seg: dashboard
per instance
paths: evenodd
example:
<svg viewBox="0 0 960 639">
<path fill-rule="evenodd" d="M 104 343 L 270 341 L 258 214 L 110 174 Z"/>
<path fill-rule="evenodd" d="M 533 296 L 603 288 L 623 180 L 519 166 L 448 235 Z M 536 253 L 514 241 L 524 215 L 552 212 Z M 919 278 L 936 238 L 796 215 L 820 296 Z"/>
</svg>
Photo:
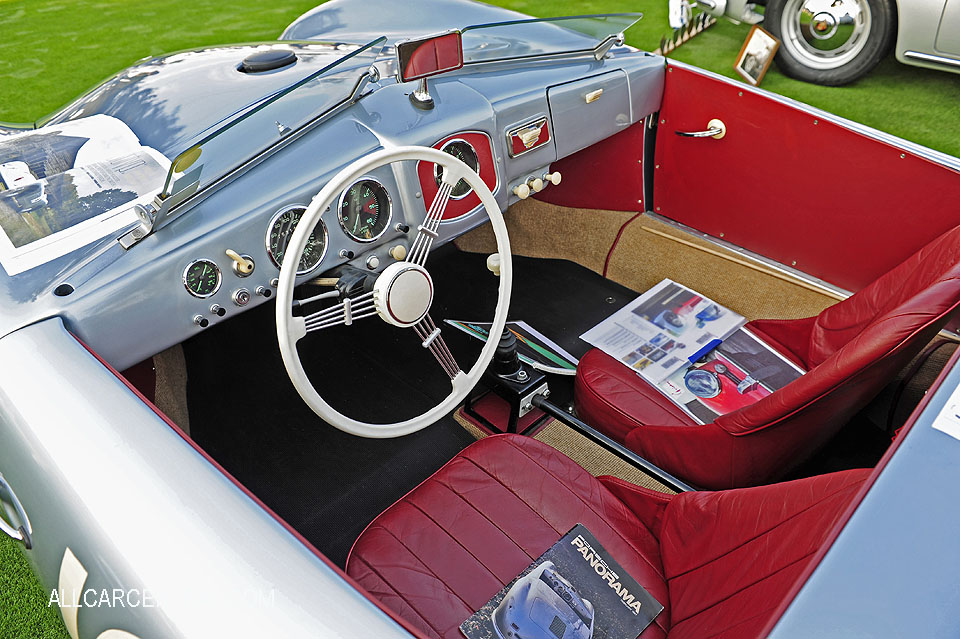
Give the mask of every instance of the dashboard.
<svg viewBox="0 0 960 639">
<path fill-rule="evenodd" d="M 434 109 L 418 109 L 409 98 L 412 86 L 397 83 L 386 71 L 359 101 L 330 116 L 272 153 L 190 198 L 176 218 L 126 251 L 113 240 L 89 246 L 59 262 L 0 281 L 0 294 L 11 301 L 0 318 L 0 331 L 60 315 L 70 330 L 118 369 L 128 367 L 275 297 L 281 263 L 292 234 L 313 197 L 344 167 L 376 150 L 391 146 L 416 145 L 441 149 L 475 169 L 502 209 L 561 180 L 551 167 L 557 160 L 641 121 L 659 107 L 664 79 L 663 59 L 624 50 L 598 62 L 591 57 L 539 63 L 510 63 L 503 71 L 489 65 L 429 79 Z M 376 167 L 345 188 L 315 226 L 298 265 L 297 283 L 342 275 L 343 271 L 375 276 L 392 263 L 405 259 L 438 188 L 438 172 L 434 163 L 411 161 Z M 488 221 L 477 196 L 465 183 L 454 187 L 434 245 L 444 244 Z"/>
</svg>

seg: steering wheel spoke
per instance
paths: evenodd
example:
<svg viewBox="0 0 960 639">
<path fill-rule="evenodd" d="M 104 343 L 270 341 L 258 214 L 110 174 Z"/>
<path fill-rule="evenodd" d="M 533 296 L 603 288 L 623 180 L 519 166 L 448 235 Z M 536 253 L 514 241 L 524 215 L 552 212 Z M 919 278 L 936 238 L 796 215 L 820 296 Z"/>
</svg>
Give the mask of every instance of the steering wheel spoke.
<svg viewBox="0 0 960 639">
<path fill-rule="evenodd" d="M 421 345 L 425 348 L 430 350 L 447 375 L 453 380 L 461 371 L 457 362 L 442 336 L 439 328 L 428 313 L 420 322 L 414 325 L 414 329 L 422 341 Z"/>
<path fill-rule="evenodd" d="M 339 303 L 303 317 L 304 328 L 307 333 L 340 325 L 351 325 L 354 321 L 372 316 L 377 314 L 373 299 L 373 291 L 353 298 L 346 298 Z"/>
<path fill-rule="evenodd" d="M 419 265 L 424 266 L 434 241 L 437 239 L 439 226 L 456 182 L 451 184 L 446 181 L 450 172 L 445 171 L 443 180 L 422 224 L 418 228 L 418 233 L 411 248 L 406 261 Z"/>
</svg>

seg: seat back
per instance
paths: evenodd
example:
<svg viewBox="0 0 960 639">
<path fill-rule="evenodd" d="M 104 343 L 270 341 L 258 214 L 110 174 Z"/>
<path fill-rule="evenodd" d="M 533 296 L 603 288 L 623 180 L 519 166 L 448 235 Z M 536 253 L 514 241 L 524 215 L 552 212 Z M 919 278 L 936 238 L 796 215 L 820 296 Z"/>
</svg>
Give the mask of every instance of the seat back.
<svg viewBox="0 0 960 639">
<path fill-rule="evenodd" d="M 749 468 L 751 477 L 740 477 L 733 485 L 743 485 L 782 475 L 805 461 L 884 388 L 940 330 L 960 304 L 960 231 L 958 227 L 934 241 L 898 267 L 852 297 L 824 311 L 812 325 L 808 360 L 814 367 L 794 382 L 751 405 L 720 417 L 712 424 L 738 439 L 732 443 L 740 468 Z"/>
<path fill-rule="evenodd" d="M 823 311 L 812 326 L 807 361 L 813 368 L 789 385 L 751 405 L 718 418 L 715 424 L 734 436 L 746 435 L 790 421 L 803 420 L 812 412 L 827 419 L 818 426 L 827 431 L 830 424 L 840 425 L 872 399 L 937 333 L 960 304 L 960 227 L 956 227 L 929 244 L 898 266 L 855 295 Z"/>
</svg>

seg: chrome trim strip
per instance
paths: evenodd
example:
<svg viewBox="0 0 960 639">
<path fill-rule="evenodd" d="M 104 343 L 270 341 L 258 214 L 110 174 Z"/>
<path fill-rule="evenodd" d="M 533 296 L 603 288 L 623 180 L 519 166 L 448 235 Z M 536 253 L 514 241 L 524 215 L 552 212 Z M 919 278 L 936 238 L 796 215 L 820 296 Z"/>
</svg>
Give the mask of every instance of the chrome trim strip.
<svg viewBox="0 0 960 639">
<path fill-rule="evenodd" d="M 909 58 L 932 63 L 940 64 L 956 68 L 960 68 L 960 60 L 929 54 L 907 50 L 909 51 L 904 51 L 903 56 Z"/>
<path fill-rule="evenodd" d="M 821 290 L 832 296 L 850 297 L 853 293 L 847 290 L 761 255 L 726 241 L 701 232 L 693 228 L 660 215 L 646 210 L 643 215 L 676 229 L 687 233 L 712 244 L 730 251 L 741 257 L 756 262 L 760 265 L 800 281 L 808 285 Z"/>
<path fill-rule="evenodd" d="M 742 91 L 756 93 L 780 103 L 808 112 L 812 116 L 826 120 L 872 139 L 898 147 L 915 155 L 939 164 L 947 168 L 960 172 L 960 159 L 941 152 L 878 130 L 806 104 L 794 99 L 776 94 L 769 91 L 746 84 L 738 85 L 731 82 L 730 78 L 684 63 L 676 61 L 671 59 L 667 64 L 668 68 L 672 66 L 697 73 L 732 85 Z"/>
</svg>

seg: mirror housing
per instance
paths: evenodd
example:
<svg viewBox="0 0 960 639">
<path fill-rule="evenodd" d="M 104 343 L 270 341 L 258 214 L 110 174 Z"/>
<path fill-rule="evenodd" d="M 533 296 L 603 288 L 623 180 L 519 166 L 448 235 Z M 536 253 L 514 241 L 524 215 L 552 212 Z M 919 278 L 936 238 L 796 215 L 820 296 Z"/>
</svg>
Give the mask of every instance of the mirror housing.
<svg viewBox="0 0 960 639">
<path fill-rule="evenodd" d="M 402 41 L 396 43 L 398 62 L 398 77 L 401 82 L 405 82 L 422 79 L 450 71 L 462 68 L 464 64 L 461 35 L 459 31 L 451 31 L 422 38 Z"/>
</svg>

